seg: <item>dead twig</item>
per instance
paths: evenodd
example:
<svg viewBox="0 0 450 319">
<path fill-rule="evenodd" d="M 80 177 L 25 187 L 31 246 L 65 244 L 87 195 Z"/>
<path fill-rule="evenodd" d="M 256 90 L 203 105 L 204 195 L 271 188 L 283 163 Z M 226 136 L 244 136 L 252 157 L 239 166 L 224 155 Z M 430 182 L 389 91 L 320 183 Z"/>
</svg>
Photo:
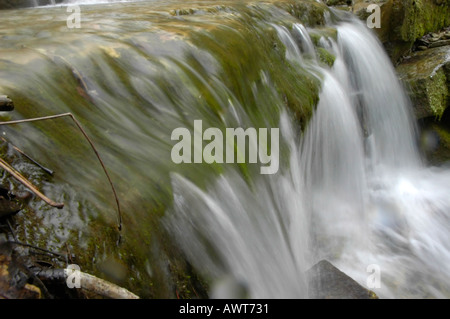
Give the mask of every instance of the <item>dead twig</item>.
<svg viewBox="0 0 450 319">
<path fill-rule="evenodd" d="M 25 243 L 20 242 L 17 240 L 13 241 L 9 241 L 8 243 L 12 245 L 19 245 L 21 246 L 30 248 L 44 252 L 48 254 L 54 255 L 54 256 L 64 260 L 68 259 L 66 258 L 68 257 L 60 253 L 53 252 L 49 250 L 33 245 Z"/>
<path fill-rule="evenodd" d="M 90 145 L 99 161 L 107 178 L 112 190 L 116 202 L 118 214 L 118 228 L 120 232 L 122 228 L 122 216 L 120 208 L 120 205 L 116 191 L 109 174 L 101 158 L 92 141 L 82 127 L 79 121 L 70 113 L 64 113 L 60 114 L 42 117 L 12 121 L 0 122 L 0 125 L 9 125 L 25 123 L 59 118 L 64 117 L 70 117 L 82 133 Z"/>
<path fill-rule="evenodd" d="M 14 150 L 15 150 L 43 170 L 43 171 L 52 176 L 54 175 L 54 172 L 51 170 L 47 168 L 42 165 L 25 153 L 20 149 L 8 141 L 3 137 L 0 137 L 0 139 L 4 141 L 6 143 L 12 146 Z"/>
<path fill-rule="evenodd" d="M 0 157 L 0 167 L 1 167 L 8 172 L 15 178 L 29 189 L 39 197 L 45 202 L 50 205 L 59 209 L 63 208 L 65 204 L 61 203 L 58 203 L 50 199 L 42 193 L 30 182 L 11 166 L 6 162 L 2 159 Z"/>
</svg>

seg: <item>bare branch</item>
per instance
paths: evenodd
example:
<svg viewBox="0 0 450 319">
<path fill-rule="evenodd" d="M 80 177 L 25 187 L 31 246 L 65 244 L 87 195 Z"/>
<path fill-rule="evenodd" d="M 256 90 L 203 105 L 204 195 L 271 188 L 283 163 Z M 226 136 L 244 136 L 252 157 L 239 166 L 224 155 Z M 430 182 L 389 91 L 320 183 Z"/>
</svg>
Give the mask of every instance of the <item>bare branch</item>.
<svg viewBox="0 0 450 319">
<path fill-rule="evenodd" d="M 35 194 L 48 204 L 59 209 L 63 208 L 65 204 L 55 202 L 47 197 L 43 194 L 30 182 L 11 166 L 6 162 L 2 159 L 0 157 L 0 167 L 1 167 L 8 172 L 15 178 L 29 189 Z"/>
<path fill-rule="evenodd" d="M 42 117 L 27 119 L 18 120 L 12 121 L 0 122 L 0 125 L 10 125 L 31 122 L 46 120 L 59 118 L 64 117 L 70 117 L 74 122 L 80 130 L 90 145 L 97 157 L 99 161 L 108 180 L 115 198 L 116 203 L 118 212 L 118 228 L 120 232 L 122 228 L 122 216 L 121 212 L 120 205 L 116 191 L 109 174 L 101 158 L 92 141 L 82 127 L 78 120 L 70 113 L 59 114 L 55 115 Z"/>
<path fill-rule="evenodd" d="M 0 137 L 0 139 L 4 141 L 6 143 L 12 146 L 14 150 L 15 150 L 23 156 L 42 169 L 43 171 L 52 176 L 54 175 L 54 172 L 51 170 L 45 167 L 35 160 L 28 155 L 20 149 L 8 141 L 3 137 Z"/>
</svg>

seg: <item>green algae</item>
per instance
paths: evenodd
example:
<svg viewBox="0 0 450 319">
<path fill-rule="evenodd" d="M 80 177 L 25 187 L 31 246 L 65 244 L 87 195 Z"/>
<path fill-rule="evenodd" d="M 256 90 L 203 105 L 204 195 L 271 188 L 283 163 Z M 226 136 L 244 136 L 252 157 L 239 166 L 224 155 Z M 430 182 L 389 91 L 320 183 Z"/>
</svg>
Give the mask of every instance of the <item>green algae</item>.
<svg viewBox="0 0 450 319">
<path fill-rule="evenodd" d="M 327 50 L 319 47 L 318 49 L 317 47 L 317 53 L 320 61 L 321 61 L 330 67 L 332 67 L 336 58 L 336 57 Z"/>
</svg>

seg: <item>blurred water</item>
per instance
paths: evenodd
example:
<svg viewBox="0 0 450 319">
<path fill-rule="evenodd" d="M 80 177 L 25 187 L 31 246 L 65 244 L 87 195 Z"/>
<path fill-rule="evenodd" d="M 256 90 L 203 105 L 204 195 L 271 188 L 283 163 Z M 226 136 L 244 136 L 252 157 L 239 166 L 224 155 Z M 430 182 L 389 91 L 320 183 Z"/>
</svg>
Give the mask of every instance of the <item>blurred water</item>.
<svg viewBox="0 0 450 319">
<path fill-rule="evenodd" d="M 416 131 L 409 102 L 383 50 L 373 35 L 359 22 L 338 24 L 338 41 L 330 45 L 337 57 L 332 70 L 317 66 L 315 70 L 323 75 L 322 88 L 317 109 L 299 143 L 294 138 L 286 121 L 282 119 L 279 126 L 285 127 L 283 138 L 291 148 L 290 168 L 276 178 L 258 179 L 252 193 L 247 189 L 239 177 L 229 173 L 216 182 L 216 186 L 204 192 L 197 190 L 193 194 L 192 185 L 178 175 L 171 178 L 176 198 L 174 209 L 180 242 L 196 263 L 208 270 L 213 278 L 225 278 L 247 288 L 250 296 L 259 298 L 308 297 L 304 271 L 321 259 L 328 259 L 363 285 L 370 288 L 383 298 L 448 297 L 450 278 L 445 269 L 450 255 L 448 240 L 450 201 L 448 195 L 450 171 L 442 169 L 424 167 L 416 147 Z M 300 51 L 291 48 L 295 40 L 284 28 L 277 28 L 278 34 L 287 48 L 287 58 L 295 60 Z M 368 286 L 373 264 L 381 272 L 380 287 Z M 216 297 L 230 297 L 226 292 Z"/>
<path fill-rule="evenodd" d="M 124 284 L 155 297 L 174 297 L 177 277 L 164 246 L 170 235 L 196 269 L 211 281 L 213 297 L 308 298 L 306 270 L 321 259 L 327 259 L 365 286 L 368 266 L 376 263 L 381 269 L 381 287 L 372 289 L 382 297 L 449 297 L 450 277 L 445 270 L 450 256 L 449 238 L 450 180 L 448 170 L 424 167 L 416 147 L 416 130 L 409 102 L 381 45 L 363 24 L 349 17 L 344 21 L 334 15 L 327 25 L 308 26 L 286 7 L 270 4 L 200 1 L 186 3 L 155 1 L 83 6 L 80 30 L 66 28 L 67 8 L 52 7 L 0 12 L 0 93 L 13 97 L 17 109 L 11 114 L 2 114 L 4 120 L 71 112 L 79 119 L 97 146 L 115 182 L 124 213 L 123 249 L 108 246 L 115 233 L 116 211 L 111 192 L 93 154 L 74 126 L 63 120 L 2 128 L 5 136 L 58 173 L 53 180 L 37 174 L 35 180 L 50 198 L 67 203 L 63 211 L 56 211 L 35 200 L 36 218 L 29 217 L 29 227 L 18 233 L 26 240 L 46 243 L 50 248 L 64 249 L 66 243 L 84 248 L 94 268 L 112 255 L 128 266 L 129 272 Z M 259 164 L 174 164 L 170 159 L 172 130 L 181 126 L 193 131 L 193 121 L 201 119 L 206 127 L 280 128 L 280 168 L 276 175 L 260 175 Z M 320 61 L 317 45 L 327 49 L 336 57 L 332 68 Z M 325 34 L 316 42 L 308 34 L 336 27 L 337 39 Z M 165 232 L 159 239 L 161 216 Z M 158 293 L 147 291 L 150 282 Z M 316 102 L 315 90 L 321 90 Z"/>
</svg>

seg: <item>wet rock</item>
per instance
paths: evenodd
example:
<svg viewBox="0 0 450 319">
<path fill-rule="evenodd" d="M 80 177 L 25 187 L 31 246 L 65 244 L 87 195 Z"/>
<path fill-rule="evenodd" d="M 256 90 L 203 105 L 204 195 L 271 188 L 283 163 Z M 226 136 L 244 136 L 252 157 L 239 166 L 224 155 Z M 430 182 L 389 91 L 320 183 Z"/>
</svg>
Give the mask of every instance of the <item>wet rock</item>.
<svg viewBox="0 0 450 319">
<path fill-rule="evenodd" d="M 450 129 L 447 123 L 443 123 L 444 121 L 438 123 L 430 119 L 426 119 L 421 122 L 420 146 L 423 153 L 427 162 L 432 165 L 440 165 L 450 161 Z"/>
<path fill-rule="evenodd" d="M 325 260 L 321 260 L 306 272 L 309 278 L 310 298 L 317 299 L 378 299 L 375 293 L 361 286 L 361 285 L 334 266 L 329 262 Z"/>
<path fill-rule="evenodd" d="M 415 116 L 419 119 L 433 117 L 438 120 L 441 118 L 449 103 L 448 97 L 450 89 L 450 46 L 443 46 L 413 53 L 409 59 L 406 59 L 398 65 L 396 69 L 400 79 L 404 82 L 413 103 Z"/>
<path fill-rule="evenodd" d="M 0 95 L 0 111 L 12 111 L 14 108 L 14 104 L 12 100 L 5 95 Z"/>
<path fill-rule="evenodd" d="M 37 299 L 41 298 L 41 292 L 39 288 L 33 285 L 28 283 L 28 275 L 23 272 L 21 267 L 17 264 L 12 255 L 10 250 L 6 244 L 2 244 L 0 251 L 0 299 Z"/>
<path fill-rule="evenodd" d="M 0 197 L 0 219 L 14 215 L 19 212 L 22 208 L 21 204 L 15 201 L 9 200 L 2 197 Z"/>
<path fill-rule="evenodd" d="M 439 40 L 435 41 L 436 42 L 430 44 L 429 47 L 429 48 L 433 48 L 443 46 L 449 46 L 450 44 L 450 40 Z"/>
<path fill-rule="evenodd" d="M 425 49 L 438 47 L 443 46 L 450 45 L 450 39 L 447 35 L 449 31 L 447 30 L 450 28 L 446 28 L 437 33 L 429 33 L 425 35 L 419 39 L 417 39 L 413 47 L 413 51 L 424 50 L 423 46 Z"/>
<path fill-rule="evenodd" d="M 0 186 L 0 219 L 8 217 L 14 215 L 19 212 L 22 208 L 22 204 L 19 201 L 15 200 L 15 196 L 9 193 L 9 190 L 5 188 Z"/>
</svg>

